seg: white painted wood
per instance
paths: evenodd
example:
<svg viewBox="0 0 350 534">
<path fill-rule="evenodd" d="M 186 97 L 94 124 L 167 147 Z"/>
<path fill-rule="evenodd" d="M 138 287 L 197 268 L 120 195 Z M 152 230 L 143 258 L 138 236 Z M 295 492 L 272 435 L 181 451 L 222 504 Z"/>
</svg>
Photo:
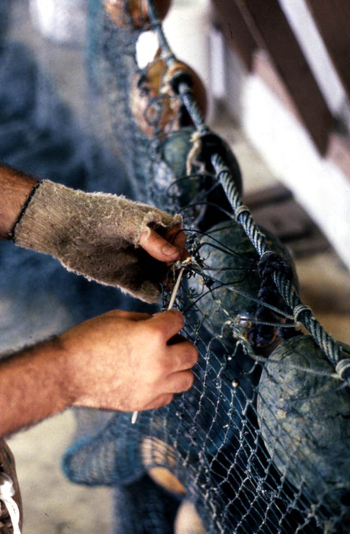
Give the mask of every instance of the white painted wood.
<svg viewBox="0 0 350 534">
<path fill-rule="evenodd" d="M 305 0 L 280 0 L 280 4 L 305 55 L 311 69 L 317 81 L 325 99 L 332 113 L 336 115 L 340 113 L 346 100 L 346 94 L 336 71 L 310 12 Z"/>
<path fill-rule="evenodd" d="M 230 110 L 239 121 L 248 138 L 263 157 L 275 176 L 292 190 L 297 199 L 319 226 L 344 262 L 350 269 L 350 180 L 331 159 L 321 157 L 306 130 L 296 116 L 280 100 L 276 95 L 257 74 L 248 74 L 241 69 L 239 62 L 232 51 L 228 51 L 227 56 L 228 69 L 230 73 L 228 77 L 226 99 Z M 239 79 L 239 93 L 235 81 Z"/>
</svg>

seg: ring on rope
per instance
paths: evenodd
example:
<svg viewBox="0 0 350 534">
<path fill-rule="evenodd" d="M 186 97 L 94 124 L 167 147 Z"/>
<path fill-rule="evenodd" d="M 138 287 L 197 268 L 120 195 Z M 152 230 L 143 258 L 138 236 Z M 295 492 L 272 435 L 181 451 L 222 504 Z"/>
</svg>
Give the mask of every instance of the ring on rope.
<svg viewBox="0 0 350 534">
<path fill-rule="evenodd" d="M 187 85 L 186 92 L 189 92 L 193 90 L 193 85 L 194 83 L 192 75 L 188 72 L 183 69 L 176 72 L 175 72 L 171 78 L 170 77 L 169 84 L 170 84 L 172 89 L 176 95 L 180 95 L 180 85 Z M 182 92 L 184 92 L 184 90 L 182 87 Z"/>
<path fill-rule="evenodd" d="M 310 311 L 308 312 L 312 313 L 312 311 L 310 307 L 304 304 L 298 304 L 293 310 L 293 317 L 295 322 L 298 323 L 298 316 L 304 311 Z"/>
<path fill-rule="evenodd" d="M 225 165 L 222 165 L 224 166 L 220 166 L 216 171 L 216 175 L 219 182 L 220 178 L 220 175 L 224 173 L 226 173 L 230 174 L 230 172 L 229 168 Z"/>
<path fill-rule="evenodd" d="M 350 359 L 341 359 L 337 364 L 335 368 L 336 371 L 339 376 L 342 380 L 349 380 L 350 378 Z"/>
<path fill-rule="evenodd" d="M 284 275 L 289 281 L 293 282 L 294 278 L 294 275 L 292 267 L 282 255 L 282 254 L 274 252 L 273 250 L 266 250 L 260 257 L 258 268 L 259 275 L 263 278 L 267 275 L 271 276 L 274 273 L 279 273 Z"/>
<path fill-rule="evenodd" d="M 273 254 L 273 251 L 269 250 L 265 250 L 267 251 L 264 251 L 260 257 L 260 260 L 262 260 L 265 256 Z"/>
<path fill-rule="evenodd" d="M 248 212 L 250 215 L 250 210 L 247 206 L 243 205 L 240 205 L 235 211 L 235 218 L 238 222 L 238 217 L 242 214 L 240 213 Z"/>
<path fill-rule="evenodd" d="M 170 61 L 176 61 L 176 56 L 171 52 L 166 53 L 162 54 L 162 58 L 167 64 Z"/>
</svg>

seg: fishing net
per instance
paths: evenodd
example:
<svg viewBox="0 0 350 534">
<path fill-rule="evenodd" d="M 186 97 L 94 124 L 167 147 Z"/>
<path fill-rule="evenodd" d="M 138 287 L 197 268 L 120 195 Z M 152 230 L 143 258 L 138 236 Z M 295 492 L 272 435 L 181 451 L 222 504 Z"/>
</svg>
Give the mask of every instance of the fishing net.
<svg viewBox="0 0 350 534">
<path fill-rule="evenodd" d="M 101 2 L 92 0 L 90 68 L 95 89 L 106 106 L 112 134 L 138 198 L 183 215 L 191 260 L 187 265 L 177 265 L 169 275 L 169 284 L 176 282 L 178 267 L 186 267 L 175 306 L 185 314 L 184 334 L 199 348 L 199 360 L 194 370 L 194 385 L 188 392 L 176 396 L 171 404 L 160 409 L 140 413 L 135 423 L 131 423 L 131 414 L 117 413 L 87 430 L 88 411 L 81 410 L 76 440 L 63 459 L 65 472 L 75 482 L 91 485 L 110 485 L 116 488 L 116 532 L 155 533 L 185 532 L 222 533 L 281 533 L 349 532 L 350 474 L 347 450 L 350 440 L 349 362 L 347 348 L 335 342 L 315 319 L 310 309 L 301 302 L 292 257 L 276 237 L 256 226 L 247 207 L 241 201 L 241 177 L 238 163 L 226 143 L 207 127 L 202 117 L 206 105 L 200 81 L 188 67 L 178 61 L 169 47 L 152 2 Z M 151 28 L 158 34 L 159 49 L 145 67 L 138 67 L 136 49 L 142 32 Z M 164 284 L 163 309 L 168 306 L 171 291 Z M 184 515 L 184 506 L 190 506 L 190 516 Z"/>
<path fill-rule="evenodd" d="M 350 530 L 350 474 L 348 452 L 350 442 L 349 349 L 331 338 L 300 299 L 297 279 L 291 255 L 275 236 L 256 226 L 241 198 L 242 180 L 238 163 L 226 142 L 209 129 L 204 122 L 205 92 L 195 73 L 177 60 L 169 47 L 153 3 L 89 0 L 87 50 L 88 94 L 91 139 L 58 104 L 54 106 L 62 123 L 57 135 L 56 121 L 45 125 L 44 140 L 50 136 L 70 147 L 66 160 L 76 162 L 81 171 L 62 172 L 61 176 L 46 176 L 80 188 L 132 193 L 137 199 L 183 215 L 191 262 L 173 266 L 163 290 L 162 309 L 167 308 L 180 267 L 185 269 L 175 306 L 185 314 L 184 335 L 199 348 L 199 360 L 194 369 L 194 385 L 188 392 L 176 396 L 171 404 L 157 410 L 140 412 L 133 425 L 132 414 L 77 409 L 77 434 L 63 461 L 64 472 L 74 483 L 113 486 L 115 495 L 115 530 L 118 534 L 223 533 L 344 533 Z M 42 275 L 34 288 L 38 296 L 49 294 L 58 298 L 51 277 L 63 287 L 59 299 L 74 314 L 69 323 L 112 307 L 136 308 L 136 302 L 64 272 L 49 259 L 39 260 L 34 253 L 21 259 Z M 140 37 L 151 28 L 158 38 L 158 47 L 146 66 L 139 66 Z M 27 288 L 28 278 L 22 274 L 22 310 L 33 296 Z M 9 271 L 19 268 L 20 260 L 9 253 L 2 260 Z M 27 121 L 36 116 L 32 126 L 42 133 L 43 127 L 35 114 L 28 114 Z M 31 151 L 27 148 L 20 167 L 27 171 Z M 36 79 L 34 62 L 27 56 L 33 87 Z M 10 151 L 7 162 L 18 166 L 19 156 Z M 3 119 L 16 126 L 16 111 Z M 35 105 L 22 98 L 24 109 L 32 110 Z"/>
</svg>

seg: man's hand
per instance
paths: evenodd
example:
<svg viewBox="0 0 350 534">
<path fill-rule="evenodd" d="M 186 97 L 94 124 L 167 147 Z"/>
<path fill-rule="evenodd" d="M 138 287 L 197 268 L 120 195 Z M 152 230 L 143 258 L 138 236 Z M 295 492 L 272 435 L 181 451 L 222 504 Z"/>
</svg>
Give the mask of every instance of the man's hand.
<svg viewBox="0 0 350 534">
<path fill-rule="evenodd" d="M 73 404 L 83 406 L 131 412 L 159 407 L 170 402 L 175 394 L 189 389 L 193 382 L 192 368 L 197 361 L 197 349 L 189 342 L 177 335 L 183 325 L 183 316 L 177 311 L 171 310 L 151 316 L 147 314 L 118 311 L 112 311 L 76 326 L 56 338 L 20 352 L 0 362 L 0 435 L 4 435 L 37 422 L 60 411 Z"/>
<path fill-rule="evenodd" d="M 166 265 L 170 265 L 175 261 L 184 259 L 187 254 L 185 247 L 186 238 L 181 229 L 181 217 L 177 215 L 173 216 L 155 207 L 131 201 L 115 195 L 78 191 L 46 180 L 40 183 L 20 172 L 0 164 L 0 239 L 9 239 L 11 235 L 17 245 L 52 255 L 61 261 L 66 268 L 103 284 L 117 286 L 137 297 L 151 303 L 157 302 L 160 296 L 160 283 L 166 278 Z"/>
<path fill-rule="evenodd" d="M 60 336 L 59 340 L 66 355 L 66 371 L 68 396 L 78 405 L 116 410 L 131 411 L 157 408 L 170 402 L 174 394 L 188 390 L 193 382 L 193 375 L 190 370 L 197 361 L 197 350 L 190 342 L 179 336 L 180 341 L 173 344 L 168 342 L 183 328 L 183 316 L 177 311 L 171 310 L 151 316 L 141 313 L 112 311 L 81 324 Z"/>
<path fill-rule="evenodd" d="M 178 215 L 173 216 L 155 207 L 132 201 L 115 195 L 98 193 L 86 193 L 44 180 L 36 189 L 21 215 L 13 231 L 15 244 L 49 254 L 59 259 L 66 268 L 103 284 L 116 286 L 149 303 L 158 302 L 160 295 L 160 282 L 164 279 L 167 265 L 185 256 L 185 235 L 181 230 L 182 218 Z"/>
</svg>

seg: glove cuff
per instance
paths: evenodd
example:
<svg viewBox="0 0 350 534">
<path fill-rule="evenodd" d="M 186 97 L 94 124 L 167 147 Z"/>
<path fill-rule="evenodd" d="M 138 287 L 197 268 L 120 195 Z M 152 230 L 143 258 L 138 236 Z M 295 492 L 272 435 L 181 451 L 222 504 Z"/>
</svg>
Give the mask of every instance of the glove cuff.
<svg viewBox="0 0 350 534">
<path fill-rule="evenodd" d="M 67 248 L 78 247 L 81 241 L 93 243 L 96 239 L 96 234 L 103 234 L 106 239 L 110 238 L 115 240 L 115 248 L 124 248 L 129 245 L 138 245 L 142 232 L 150 232 L 150 226 L 170 228 L 175 225 L 181 225 L 183 219 L 178 215 L 173 216 L 154 207 L 128 200 L 122 196 L 100 193 L 86 193 L 82 191 L 72 189 L 45 179 L 35 187 L 27 201 L 13 230 L 13 241 L 19 246 L 50 254 L 64 260 Z"/>
<path fill-rule="evenodd" d="M 70 221 L 74 214 L 75 209 L 70 199 L 71 193 L 75 192 L 67 187 L 45 180 L 35 186 L 25 204 L 13 230 L 13 240 L 15 244 L 21 247 L 33 249 L 39 252 L 50 254 L 56 257 L 60 257 L 59 252 L 59 241 L 65 241 L 69 235 Z"/>
<path fill-rule="evenodd" d="M 32 198 L 36 192 L 36 191 L 41 184 L 41 181 L 38 181 L 34 187 L 32 189 L 23 206 L 17 218 L 9 235 L 10 239 L 14 242 L 15 242 L 15 233 L 18 225 L 24 215 L 25 212 Z"/>
</svg>

